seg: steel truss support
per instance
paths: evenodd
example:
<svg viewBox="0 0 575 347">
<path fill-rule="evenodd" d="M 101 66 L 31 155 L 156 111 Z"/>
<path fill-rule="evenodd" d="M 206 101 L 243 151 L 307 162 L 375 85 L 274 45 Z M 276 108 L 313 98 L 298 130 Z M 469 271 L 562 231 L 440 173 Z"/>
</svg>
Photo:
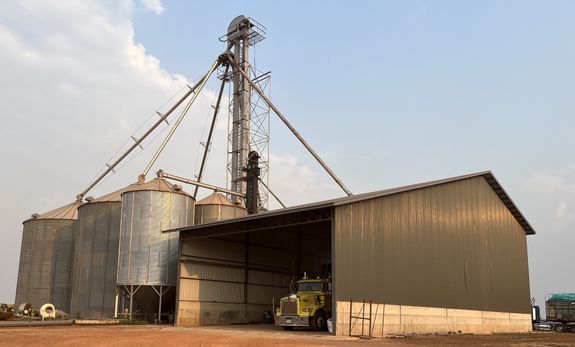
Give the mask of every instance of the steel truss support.
<svg viewBox="0 0 575 347">
<path fill-rule="evenodd" d="M 157 286 L 159 287 L 157 290 L 155 285 L 151 285 L 152 288 L 156 293 L 159 297 L 158 314 L 158 324 L 161 324 L 162 303 L 162 297 L 172 288 L 171 286 L 165 287 L 161 285 Z"/>
<path fill-rule="evenodd" d="M 134 296 L 138 291 L 141 287 L 141 285 L 137 285 L 135 289 L 134 290 L 134 285 L 125 285 L 121 286 L 123 287 L 126 293 L 128 293 L 130 299 L 129 308 L 129 320 L 132 320 L 133 316 L 133 308 Z"/>
<path fill-rule="evenodd" d="M 259 86 L 250 79 L 247 73 L 240 68 L 235 61 L 231 53 L 226 54 L 228 61 L 235 69 L 241 73 L 244 78 L 274 112 L 282 121 L 294 135 L 332 178 L 348 196 L 352 196 L 353 194 L 337 176 L 333 171 L 321 158 L 310 145 L 297 131 L 286 118 L 264 93 Z"/>
</svg>

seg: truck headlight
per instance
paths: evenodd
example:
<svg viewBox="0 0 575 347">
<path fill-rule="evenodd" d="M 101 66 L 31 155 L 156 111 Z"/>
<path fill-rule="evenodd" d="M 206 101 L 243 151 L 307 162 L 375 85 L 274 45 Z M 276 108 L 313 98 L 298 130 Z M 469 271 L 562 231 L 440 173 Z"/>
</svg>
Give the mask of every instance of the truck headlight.
<svg viewBox="0 0 575 347">
<path fill-rule="evenodd" d="M 310 308 L 302 308 L 302 312 L 311 312 L 312 309 Z"/>
</svg>

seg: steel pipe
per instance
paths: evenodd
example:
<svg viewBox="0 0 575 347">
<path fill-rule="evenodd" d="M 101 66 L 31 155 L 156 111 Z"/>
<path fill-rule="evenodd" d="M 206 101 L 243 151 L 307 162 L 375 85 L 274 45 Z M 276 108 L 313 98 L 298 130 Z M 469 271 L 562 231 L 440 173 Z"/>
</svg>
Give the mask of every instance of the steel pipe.
<svg viewBox="0 0 575 347">
<path fill-rule="evenodd" d="M 222 98 L 226 82 L 225 77 L 227 74 L 229 69 L 229 65 L 227 65 L 224 74 L 224 78 L 222 78 L 222 82 L 220 88 L 217 101 L 215 107 L 214 113 L 209 131 L 205 149 L 203 155 L 202 160 L 197 178 L 198 182 L 201 182 L 205 165 L 207 160 L 207 156 L 210 149 L 213 133 Z M 193 196 L 194 200 L 195 200 L 198 192 L 199 186 L 196 185 Z"/>
<path fill-rule="evenodd" d="M 162 143 L 146 167 L 143 172 L 138 178 L 138 182 L 144 182 L 147 174 L 160 155 L 180 124 L 184 117 L 187 113 L 195 101 L 211 75 L 215 70 L 221 63 L 219 58 L 216 62 L 215 61 L 206 75 L 205 75 L 200 84 L 196 93 L 192 97 L 188 103 L 182 111 L 180 115 L 164 139 Z"/>
<path fill-rule="evenodd" d="M 163 122 L 170 116 L 173 111 L 179 107 L 181 103 L 187 99 L 199 86 L 203 81 L 205 77 L 199 81 L 192 87 L 189 88 L 191 89 L 171 107 L 147 132 L 143 135 L 119 158 L 111 165 L 108 165 L 108 169 L 94 180 L 85 190 L 76 196 L 76 201 L 81 201 L 85 195 L 93 188 L 123 160 L 137 147 L 142 143 L 144 139 L 148 136 Z M 219 56 L 214 64 L 221 64 L 221 59 Z"/>
<path fill-rule="evenodd" d="M 263 185 L 283 208 L 286 208 L 286 206 L 279 198 L 267 185 L 259 176 L 258 178 L 259 182 Z"/>
<path fill-rule="evenodd" d="M 191 184 L 218 192 L 221 192 L 245 198 L 245 195 L 234 191 L 223 188 L 217 186 L 204 183 L 193 180 L 179 176 L 173 175 L 160 170 L 156 175 L 160 178 L 164 178 L 173 180 L 188 184 Z"/>
</svg>

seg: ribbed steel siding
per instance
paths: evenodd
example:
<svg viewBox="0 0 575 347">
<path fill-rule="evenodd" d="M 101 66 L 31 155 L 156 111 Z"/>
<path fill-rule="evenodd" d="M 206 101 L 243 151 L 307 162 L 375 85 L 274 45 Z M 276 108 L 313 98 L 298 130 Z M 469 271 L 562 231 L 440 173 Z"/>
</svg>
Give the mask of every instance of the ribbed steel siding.
<svg viewBox="0 0 575 347">
<path fill-rule="evenodd" d="M 530 313 L 530 299 L 526 239 L 525 232 L 483 178 L 479 177 L 337 207 L 335 211 L 335 293 L 339 301 L 371 299 L 376 302 L 431 307 L 440 307 L 525 313 Z"/>
<path fill-rule="evenodd" d="M 142 284 L 175 286 L 177 281 L 178 249 L 178 233 L 173 233 L 162 234 L 161 231 L 185 226 L 189 226 L 193 223 L 194 201 L 191 197 L 185 195 L 167 192 L 153 191 L 133 191 L 122 194 L 122 218 L 120 236 L 119 256 L 117 280 L 117 284 Z"/>
<path fill-rule="evenodd" d="M 247 215 L 247 211 L 240 207 L 221 205 L 210 205 L 196 205 L 195 210 L 195 221 L 194 225 L 196 225 L 213 222 L 234 218 Z"/>
<path fill-rule="evenodd" d="M 329 263 L 329 242 L 320 242 L 312 236 L 303 236 L 298 247 L 298 237 L 296 233 L 279 230 L 271 232 L 267 230 L 241 234 L 222 236 L 215 238 L 192 239 L 182 240 L 182 257 L 189 260 L 181 262 L 179 297 L 179 301 L 235 304 L 262 305 L 270 306 L 260 310 L 271 309 L 272 297 L 278 305 L 280 298 L 288 293 L 292 274 L 304 271 L 311 273 L 320 273 L 323 264 Z M 294 268 L 298 262 L 298 248 L 300 248 L 301 271 Z M 248 249 L 245 245 L 249 239 Z M 320 225 L 325 228 L 325 224 Z"/>
<path fill-rule="evenodd" d="M 32 304 L 33 308 L 38 309 L 45 303 L 53 303 L 58 310 L 69 311 L 71 262 L 73 258 L 73 240 L 76 221 L 72 220 L 47 220 L 31 220 L 24 222 L 16 298 L 16 305 L 27 302 Z"/>
<path fill-rule="evenodd" d="M 118 247 L 120 228 L 121 202 L 96 202 L 89 204 L 84 204 L 78 210 L 78 221 L 75 248 L 74 274 L 72 284 L 71 313 L 73 317 L 90 318 L 114 318 L 115 294 L 117 273 Z"/>
</svg>

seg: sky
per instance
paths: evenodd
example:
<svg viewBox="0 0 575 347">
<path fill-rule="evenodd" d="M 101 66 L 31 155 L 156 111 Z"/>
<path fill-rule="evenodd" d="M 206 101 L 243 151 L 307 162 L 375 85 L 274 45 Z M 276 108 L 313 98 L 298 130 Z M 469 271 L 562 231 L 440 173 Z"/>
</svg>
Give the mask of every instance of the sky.
<svg viewBox="0 0 575 347">
<path fill-rule="evenodd" d="M 0 302 L 14 302 L 23 219 L 69 203 L 130 144 L 157 119 L 156 111 L 164 111 L 189 85 L 197 81 L 226 47 L 217 39 L 225 33 L 230 20 L 241 14 L 252 17 L 267 28 L 266 38 L 251 51 L 257 69 L 272 72 L 270 98 L 355 194 L 487 170 L 493 172 L 538 234 L 528 237 L 531 294 L 541 306 L 547 293 L 575 291 L 575 155 L 575 43 L 575 3 L 568 1 L 312 1 L 219 1 L 123 0 L 61 0 L 55 1 L 7 0 L 0 11 L 0 153 L 3 165 L 0 171 L 0 218 L 4 220 L 0 241 L 4 250 L 0 256 Z M 276 117 L 271 116 L 270 186 L 288 206 L 342 196 L 342 192 Z M 197 172 L 202 142 L 219 83 L 212 77 L 147 178 L 159 169 L 190 178 Z M 165 123 L 130 160 L 87 195 L 98 196 L 135 182 L 169 128 Z M 226 118 L 220 116 L 204 180 L 222 186 L 226 186 Z"/>
</svg>

